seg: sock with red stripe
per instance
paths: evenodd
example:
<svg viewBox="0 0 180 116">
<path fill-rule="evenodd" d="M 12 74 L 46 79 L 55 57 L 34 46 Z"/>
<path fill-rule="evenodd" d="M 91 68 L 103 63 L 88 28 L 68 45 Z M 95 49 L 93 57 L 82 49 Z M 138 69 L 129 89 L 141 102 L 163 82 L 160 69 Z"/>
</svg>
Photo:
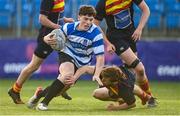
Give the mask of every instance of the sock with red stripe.
<svg viewBox="0 0 180 116">
<path fill-rule="evenodd" d="M 139 82 L 139 84 L 140 88 L 144 91 L 151 96 L 152 96 L 152 94 L 150 88 L 149 83 L 147 79 L 143 80 L 145 81 Z"/>
<path fill-rule="evenodd" d="M 20 93 L 22 86 L 20 85 L 16 82 L 16 84 L 15 82 L 12 88 L 14 92 L 19 93 Z"/>
</svg>

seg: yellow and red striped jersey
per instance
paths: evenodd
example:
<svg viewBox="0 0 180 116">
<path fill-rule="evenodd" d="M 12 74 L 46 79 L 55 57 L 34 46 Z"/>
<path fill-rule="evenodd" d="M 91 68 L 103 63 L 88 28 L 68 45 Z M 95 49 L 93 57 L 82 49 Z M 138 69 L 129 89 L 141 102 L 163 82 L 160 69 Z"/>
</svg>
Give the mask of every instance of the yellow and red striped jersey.
<svg viewBox="0 0 180 116">
<path fill-rule="evenodd" d="M 122 10 L 129 8 L 132 3 L 132 0 L 106 0 L 105 7 L 106 13 L 107 15 L 111 15 L 112 14 L 113 15 L 121 11 Z"/>
<path fill-rule="evenodd" d="M 54 0 L 54 5 L 52 11 L 53 12 L 60 12 L 64 11 L 64 8 L 65 4 L 64 0 Z"/>
</svg>

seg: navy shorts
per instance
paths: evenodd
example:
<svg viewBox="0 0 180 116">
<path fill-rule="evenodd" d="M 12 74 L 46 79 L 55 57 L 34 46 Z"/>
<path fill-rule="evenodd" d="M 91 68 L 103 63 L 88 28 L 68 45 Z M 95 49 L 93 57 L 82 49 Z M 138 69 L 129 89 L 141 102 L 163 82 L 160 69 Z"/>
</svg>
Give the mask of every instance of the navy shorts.
<svg viewBox="0 0 180 116">
<path fill-rule="evenodd" d="M 78 67 L 75 65 L 74 60 L 72 57 L 67 54 L 63 52 L 59 52 L 59 65 L 60 65 L 65 62 L 70 62 L 74 64 L 74 68 L 75 72 L 77 71 Z"/>
<path fill-rule="evenodd" d="M 50 46 L 44 42 L 43 37 L 44 39 L 44 35 L 45 36 L 51 32 L 51 30 L 50 30 L 43 32 L 44 31 L 40 31 L 37 39 L 37 46 L 34 52 L 35 55 L 43 59 L 44 59 L 48 56 L 53 52 L 53 49 L 50 47 L 52 46 Z"/>
<path fill-rule="evenodd" d="M 122 37 L 117 35 L 112 34 L 112 35 L 106 37 L 108 37 L 110 42 L 114 45 L 116 49 L 115 53 L 119 56 L 120 55 L 129 48 L 131 48 L 133 52 L 137 52 L 136 43 L 136 42 L 132 40 L 131 36 Z"/>
</svg>

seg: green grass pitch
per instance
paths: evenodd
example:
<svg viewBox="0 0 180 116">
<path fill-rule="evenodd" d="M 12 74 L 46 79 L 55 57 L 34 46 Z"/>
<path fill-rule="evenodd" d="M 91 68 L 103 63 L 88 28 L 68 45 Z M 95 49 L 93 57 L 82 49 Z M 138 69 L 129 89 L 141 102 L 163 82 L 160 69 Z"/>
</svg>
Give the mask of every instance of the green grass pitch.
<svg viewBox="0 0 180 116">
<path fill-rule="evenodd" d="M 151 88 L 153 92 L 154 96 L 156 96 L 159 102 L 158 107 L 152 108 L 147 108 L 146 106 L 142 106 L 139 99 L 137 97 L 136 107 L 132 109 L 120 111 L 107 111 L 105 108 L 109 102 L 105 102 L 97 100 L 92 97 L 92 93 L 93 91 L 97 86 L 98 85 L 94 82 L 90 81 L 85 81 L 79 80 L 76 85 L 71 88 L 68 92 L 73 98 L 71 101 L 66 100 L 61 97 L 57 97 L 50 103 L 48 111 L 38 111 L 30 109 L 27 108 L 26 105 L 17 105 L 13 103 L 7 93 L 9 87 L 13 84 L 14 80 L 0 80 L 0 115 L 84 115 L 138 115 L 180 115 L 180 82 L 150 82 Z M 24 102 L 27 102 L 28 100 L 33 94 L 37 86 L 40 86 L 45 87 L 50 84 L 53 80 L 46 80 L 40 79 L 42 80 L 30 80 L 26 82 L 23 89 L 22 88 L 21 96 Z"/>
</svg>

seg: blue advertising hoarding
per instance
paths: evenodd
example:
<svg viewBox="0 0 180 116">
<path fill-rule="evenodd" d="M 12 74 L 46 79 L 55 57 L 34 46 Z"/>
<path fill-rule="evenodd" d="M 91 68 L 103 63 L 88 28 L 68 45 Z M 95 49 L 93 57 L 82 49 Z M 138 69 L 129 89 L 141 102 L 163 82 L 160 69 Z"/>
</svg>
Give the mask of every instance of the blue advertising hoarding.
<svg viewBox="0 0 180 116">
<path fill-rule="evenodd" d="M 12 40 L 0 40 L 0 53 L 1 51 L 0 58 L 0 78 L 17 78 L 17 77 L 20 72 L 31 60 L 34 50 L 36 46 L 36 40 L 28 40 L 18 39 L 14 39 Z M 58 60 L 57 53 L 55 52 L 53 52 L 45 61 L 41 66 L 32 76 L 35 77 L 47 77 L 56 76 L 54 77 L 55 79 L 58 73 Z"/>
<path fill-rule="evenodd" d="M 153 41 L 145 42 L 147 41 L 143 41 L 138 44 L 138 48 L 139 54 L 138 54 L 145 66 L 147 74 L 148 75 L 150 79 L 157 80 L 175 80 L 173 81 L 179 80 L 180 82 L 180 41 Z"/>
<path fill-rule="evenodd" d="M 142 62 L 144 63 L 148 77 L 151 80 L 163 80 L 180 81 L 180 42 L 178 41 L 142 41 L 138 43 L 138 55 Z M 18 75 L 23 68 L 23 67 L 27 65 L 31 60 L 32 55 L 36 46 L 36 40 L 18 39 L 13 39 L 11 40 L 0 40 L 0 78 L 17 78 Z M 51 78 L 55 79 L 58 74 L 58 59 L 57 52 L 54 51 L 45 61 L 41 66 L 38 71 L 35 72 L 32 76 L 36 78 Z M 106 52 L 105 54 L 106 56 L 106 64 L 109 65 L 117 64 L 117 65 L 121 64 L 121 62 L 116 54 L 112 55 Z M 92 78 L 89 75 L 82 79 L 88 79 Z M 94 64 L 94 61 L 91 63 Z"/>
</svg>

